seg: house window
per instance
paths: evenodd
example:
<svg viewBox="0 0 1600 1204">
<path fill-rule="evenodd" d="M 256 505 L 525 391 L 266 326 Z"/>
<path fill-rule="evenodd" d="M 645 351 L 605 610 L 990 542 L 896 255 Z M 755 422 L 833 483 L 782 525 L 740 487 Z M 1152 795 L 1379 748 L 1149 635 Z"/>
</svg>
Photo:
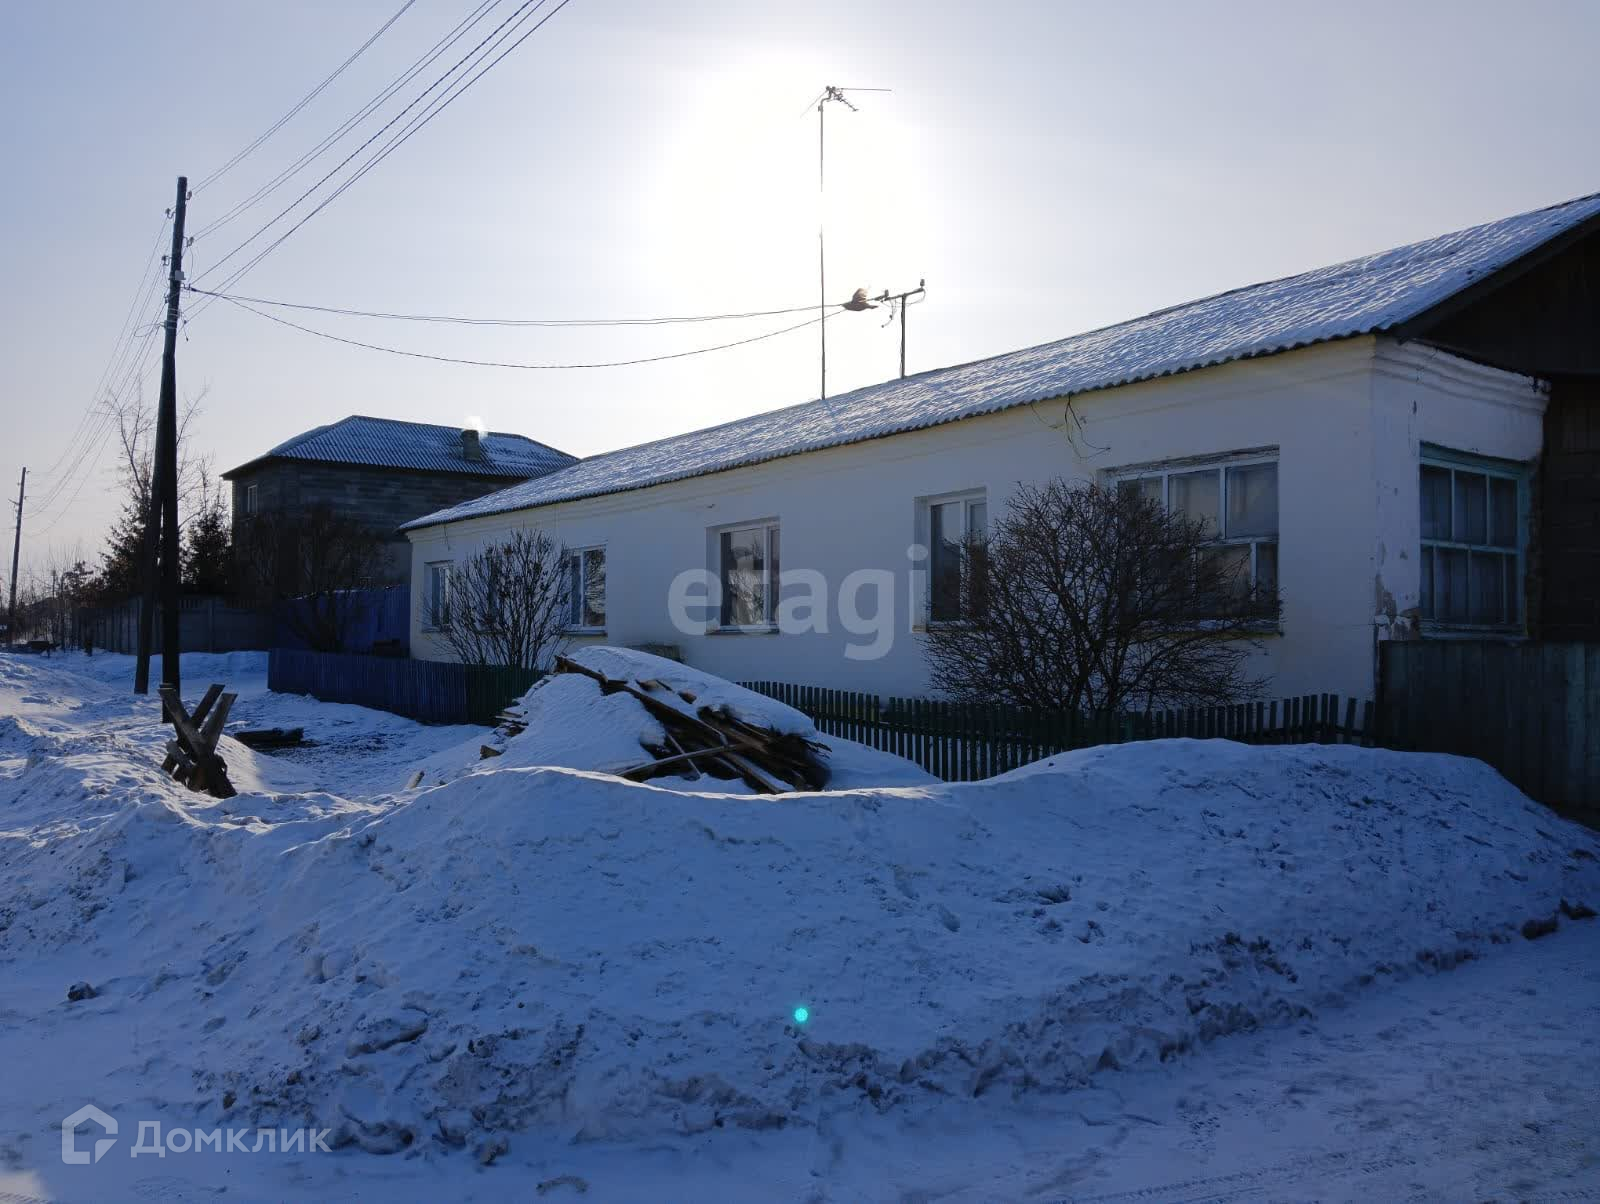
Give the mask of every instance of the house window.
<svg viewBox="0 0 1600 1204">
<path fill-rule="evenodd" d="M 247 484 L 244 490 L 244 511 L 247 516 L 255 516 L 258 511 L 258 484 Z"/>
<path fill-rule="evenodd" d="M 567 626 L 572 629 L 596 631 L 604 629 L 606 624 L 606 560 L 603 546 L 571 550 L 566 557 L 565 568 L 567 583 Z"/>
<path fill-rule="evenodd" d="M 1124 477 L 1117 481 L 1117 488 L 1156 502 L 1200 524 L 1210 544 L 1205 554 L 1222 561 L 1241 589 L 1275 597 L 1278 581 L 1278 465 L 1275 459 L 1232 460 L 1211 466 L 1174 468 Z"/>
<path fill-rule="evenodd" d="M 928 618 L 930 622 L 948 622 L 970 617 L 978 593 L 977 582 L 967 580 L 964 591 L 963 571 L 977 566 L 967 560 L 968 541 L 984 539 L 987 523 L 987 507 L 985 493 L 978 491 L 957 496 L 930 499 L 925 503 L 929 554 L 929 581 Z"/>
<path fill-rule="evenodd" d="M 721 596 L 720 627 L 732 629 L 772 626 L 776 620 L 779 573 L 779 525 L 775 522 L 748 525 L 722 530 L 718 537 Z"/>
<path fill-rule="evenodd" d="M 434 562 L 426 565 L 425 610 L 424 626 L 434 630 L 442 630 L 450 627 L 450 579 L 452 568 L 451 562 Z"/>
<path fill-rule="evenodd" d="M 1516 466 L 1426 452 L 1420 467 L 1421 556 L 1420 613 L 1423 621 L 1446 626 L 1496 628 L 1517 628 L 1523 612 L 1522 555 L 1526 473 Z"/>
</svg>

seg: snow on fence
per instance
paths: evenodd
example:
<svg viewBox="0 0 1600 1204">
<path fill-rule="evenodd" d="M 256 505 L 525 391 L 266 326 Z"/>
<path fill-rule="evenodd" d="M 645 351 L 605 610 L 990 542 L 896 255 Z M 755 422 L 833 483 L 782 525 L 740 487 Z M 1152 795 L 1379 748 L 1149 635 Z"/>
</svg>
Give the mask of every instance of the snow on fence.
<svg viewBox="0 0 1600 1204">
<path fill-rule="evenodd" d="M 1055 753 L 1102 744 L 1177 737 L 1223 738 L 1250 743 L 1375 743 L 1374 703 L 1326 693 L 1278 700 L 1157 711 L 1150 714 L 1084 714 L 1066 711 L 1043 711 L 1007 705 L 899 698 L 780 682 L 755 681 L 739 684 L 801 710 L 824 732 L 905 757 L 946 781 L 974 781 L 1010 770 Z"/>
<path fill-rule="evenodd" d="M 392 712 L 427 723 L 493 725 L 496 716 L 524 693 L 543 675 L 540 671 L 518 667 L 479 666 L 386 657 L 333 654 L 274 648 L 269 655 L 268 686 L 274 692 L 306 694 L 323 701 L 349 703 Z"/>
</svg>

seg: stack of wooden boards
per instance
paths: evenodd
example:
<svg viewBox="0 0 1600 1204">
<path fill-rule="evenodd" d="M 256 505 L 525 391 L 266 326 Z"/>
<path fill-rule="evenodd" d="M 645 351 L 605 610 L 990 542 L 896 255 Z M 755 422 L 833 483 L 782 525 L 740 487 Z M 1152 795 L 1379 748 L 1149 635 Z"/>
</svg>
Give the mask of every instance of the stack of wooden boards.
<svg viewBox="0 0 1600 1204">
<path fill-rule="evenodd" d="M 665 745 L 649 749 L 656 758 L 620 771 L 619 776 L 638 781 L 665 776 L 697 778 L 709 776 L 726 780 L 742 780 L 763 795 L 825 789 L 829 778 L 824 745 L 798 734 L 774 731 L 743 720 L 722 709 L 697 704 L 695 694 L 658 680 L 617 680 L 567 657 L 556 657 L 555 672 L 580 674 L 595 680 L 604 694 L 625 693 L 635 698 L 665 731 Z"/>
<path fill-rule="evenodd" d="M 159 690 L 166 721 L 174 724 L 175 738 L 167 742 L 163 771 L 193 790 L 206 792 L 218 798 L 231 798 L 237 793 L 228 778 L 226 766 L 215 750 L 236 694 L 224 693 L 223 684 L 214 683 L 208 689 L 192 715 L 186 711 L 176 690 L 165 686 Z"/>
</svg>

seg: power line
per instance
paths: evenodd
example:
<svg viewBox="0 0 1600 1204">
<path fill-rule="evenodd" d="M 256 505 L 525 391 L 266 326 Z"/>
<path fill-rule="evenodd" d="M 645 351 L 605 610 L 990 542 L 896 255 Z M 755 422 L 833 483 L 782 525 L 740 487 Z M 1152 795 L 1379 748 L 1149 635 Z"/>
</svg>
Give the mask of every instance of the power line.
<svg viewBox="0 0 1600 1204">
<path fill-rule="evenodd" d="M 70 483 L 86 450 L 93 445 L 106 421 L 109 410 L 104 403 L 120 397 L 141 362 L 141 357 L 154 332 L 154 327 L 135 327 L 102 374 L 102 384 L 96 387 L 105 389 L 93 398 L 79 425 L 52 469 L 52 485 L 38 501 L 37 508 L 40 513 L 47 512 L 57 497 Z M 145 302 L 159 294 L 160 278 L 145 290 Z"/>
<path fill-rule="evenodd" d="M 625 367 L 685 358 L 738 347 L 766 340 L 828 320 L 836 315 L 828 314 L 761 334 L 726 343 L 684 351 L 625 360 L 598 362 L 537 364 L 473 359 L 418 352 L 349 338 L 322 331 L 258 309 L 230 295 L 216 294 L 220 299 L 269 321 L 318 337 L 351 346 L 405 357 L 459 365 L 526 370 L 569 370 Z"/>
<path fill-rule="evenodd" d="M 45 535 L 63 520 L 76 503 L 84 488 L 99 467 L 105 451 L 118 428 L 116 411 L 107 405 L 98 410 L 98 423 L 73 468 L 62 480 L 59 489 L 52 494 L 58 497 L 75 476 L 76 483 L 51 520 L 38 530 L 39 535 Z M 148 376 L 153 358 L 150 340 L 154 333 L 154 329 L 142 340 L 147 346 L 142 356 L 131 362 L 118 387 L 119 393 L 131 384 L 142 388 L 143 380 Z"/>
<path fill-rule="evenodd" d="M 815 311 L 818 307 L 813 303 L 799 306 L 767 310 L 684 316 L 670 316 L 635 318 L 581 318 L 547 319 L 493 318 L 375 311 L 276 300 L 191 288 L 192 292 L 221 299 L 240 301 L 257 305 L 347 316 L 417 322 L 454 324 L 471 326 L 556 328 L 650 326 L 699 323 L 778 316 Z"/>
<path fill-rule="evenodd" d="M 193 237 L 201 239 L 260 203 L 300 172 L 414 78 L 461 38 L 467 29 L 481 20 L 486 11 L 498 4 L 501 0 L 483 0 L 477 7 L 368 103 L 347 119 L 329 135 L 242 201 L 197 231 Z"/>
<path fill-rule="evenodd" d="M 219 287 L 219 291 L 230 287 L 312 218 L 318 214 L 452 103 L 568 5 L 572 0 L 559 0 L 556 6 L 475 74 L 452 85 L 454 91 L 435 100 L 428 110 L 414 118 L 408 126 L 396 135 L 350 177 L 291 227 L 249 261 L 226 278 Z M 509 19 L 445 74 L 446 78 L 490 40 L 513 19 Z M 514 26 L 496 46 L 478 58 L 474 66 L 486 59 L 516 31 Z M 190 317 L 196 317 L 214 302 L 208 298 Z M 518 26 L 534 14 L 514 17 Z M 538 0 L 533 9 L 535 13 L 548 0 Z M 427 90 L 432 91 L 438 81 Z"/>
<path fill-rule="evenodd" d="M 197 280 L 214 273 L 286 216 L 390 129 L 408 113 L 454 75 L 488 43 L 508 25 L 520 18 L 525 19 L 526 10 L 533 6 L 535 11 L 549 0 L 524 0 L 519 8 L 438 78 L 338 164 L 275 216 L 212 264 Z M 346 188 L 385 156 L 381 152 L 321 203 L 236 273 L 228 278 L 225 287 L 251 268 L 320 211 Z M 398 144 L 391 142 L 386 150 Z"/>
<path fill-rule="evenodd" d="M 151 269 L 157 262 L 162 239 L 170 219 L 164 218 L 159 228 L 111 351 L 91 392 L 90 401 L 72 434 L 58 457 L 45 472 L 35 475 L 50 481 L 67 462 L 94 418 L 104 388 L 116 375 L 138 332 L 132 325 L 135 315 L 143 306 L 153 287 L 150 283 Z M 155 278 L 159 284 L 159 272 Z"/>
<path fill-rule="evenodd" d="M 72 507 L 97 468 L 112 434 L 117 430 L 117 411 L 110 403 L 91 409 L 91 423 L 74 462 L 57 480 L 36 508 L 40 515 L 54 508 L 56 500 L 71 487 L 71 492 L 53 519 L 40 530 L 40 535 L 51 530 Z M 109 401 L 119 398 L 131 388 L 141 388 L 151 366 L 151 340 L 161 325 L 156 324 L 128 343 L 124 351 L 124 363 L 113 376 L 107 395 Z"/>
<path fill-rule="evenodd" d="M 197 193 L 232 169 L 262 145 L 285 124 L 302 110 L 331 84 L 368 49 L 408 10 L 415 4 L 416 0 L 405 0 L 401 7 L 374 33 L 332 72 L 303 97 L 286 113 L 242 150 L 196 185 L 190 194 Z"/>
</svg>

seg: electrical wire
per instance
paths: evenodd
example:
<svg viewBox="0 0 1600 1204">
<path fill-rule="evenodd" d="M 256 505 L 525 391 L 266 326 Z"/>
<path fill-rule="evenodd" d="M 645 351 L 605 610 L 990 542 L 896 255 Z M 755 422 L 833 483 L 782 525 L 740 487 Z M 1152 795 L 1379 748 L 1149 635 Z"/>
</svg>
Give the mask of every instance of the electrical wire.
<svg viewBox="0 0 1600 1204">
<path fill-rule="evenodd" d="M 33 530 L 33 538 L 43 537 L 56 527 L 71 511 L 89 480 L 93 478 L 117 428 L 116 411 L 109 406 L 101 408 L 98 432 L 79 458 L 76 468 L 82 470 L 75 473 L 77 479 L 71 493 L 51 519 Z M 150 353 L 147 336 L 145 353 L 133 363 L 124 379 L 124 387 L 137 375 L 139 388 L 147 376 L 155 358 Z M 35 508 L 36 518 L 48 512 L 41 508 Z"/>
<path fill-rule="evenodd" d="M 542 6 L 548 0 L 524 0 L 519 8 L 423 91 L 333 168 L 280 212 L 212 264 L 197 280 L 214 273 L 269 230 L 320 188 L 454 75 L 502 30 L 525 13 L 532 6 Z M 379 154 L 343 186 L 306 215 L 266 249 L 267 254 L 323 208 L 383 156 Z M 264 252 L 246 265 L 246 271 L 264 257 Z"/>
<path fill-rule="evenodd" d="M 448 315 L 375 311 L 284 301 L 191 288 L 192 292 L 221 299 L 240 301 L 257 305 L 346 316 L 416 322 L 453 324 L 469 326 L 559 328 L 649 326 L 702 323 L 717 321 L 781 316 L 817 310 L 816 303 L 777 309 L 700 315 L 633 318 L 583 318 L 549 319 L 485 318 Z"/>
<path fill-rule="evenodd" d="M 377 96 L 348 118 L 329 135 L 242 201 L 237 203 L 222 215 L 196 231 L 193 237 L 201 239 L 259 204 L 307 167 L 450 48 L 500 0 L 482 0 L 475 9 L 380 92 Z"/>
<path fill-rule="evenodd" d="M 515 26 L 489 51 L 480 56 L 474 64 L 476 73 L 451 85 L 454 90 L 434 101 L 428 110 L 418 116 L 328 196 L 252 259 L 227 277 L 219 287 L 219 291 L 229 288 L 306 223 L 324 209 L 463 94 L 565 8 L 572 0 L 561 0 L 525 32 L 484 66 L 478 67 L 516 31 Z M 548 1 L 538 0 L 531 13 L 509 19 L 460 62 L 470 58 L 514 18 L 519 26 Z M 198 316 L 214 301 L 208 298 L 191 316 Z M 454 72 L 459 63 L 446 76 Z"/>
<path fill-rule="evenodd" d="M 318 96 L 358 59 L 408 10 L 415 4 L 417 0 L 405 0 L 401 7 L 330 74 L 242 150 L 195 185 L 190 194 L 197 193 L 220 178 L 255 151 Z"/>
<path fill-rule="evenodd" d="M 155 264 L 170 221 L 168 216 L 160 224 L 122 323 L 106 362 L 91 392 L 90 401 L 63 450 L 49 468 L 38 474 L 40 480 L 52 480 L 74 454 L 74 450 L 96 414 L 105 385 L 115 376 L 137 333 L 137 328 L 132 326 L 134 315 L 143 309 L 153 286 L 150 282 L 151 270 Z M 155 281 L 159 285 L 159 273 Z"/>
<path fill-rule="evenodd" d="M 405 357 L 459 365 L 526 370 L 569 370 L 625 367 L 681 359 L 756 343 L 823 322 L 836 315 L 828 314 L 761 334 L 726 343 L 684 351 L 617 361 L 538 364 L 474 359 L 419 352 L 349 338 L 322 331 L 258 309 L 230 295 L 219 295 L 219 299 L 269 321 L 321 338 L 351 346 Z"/>
</svg>

